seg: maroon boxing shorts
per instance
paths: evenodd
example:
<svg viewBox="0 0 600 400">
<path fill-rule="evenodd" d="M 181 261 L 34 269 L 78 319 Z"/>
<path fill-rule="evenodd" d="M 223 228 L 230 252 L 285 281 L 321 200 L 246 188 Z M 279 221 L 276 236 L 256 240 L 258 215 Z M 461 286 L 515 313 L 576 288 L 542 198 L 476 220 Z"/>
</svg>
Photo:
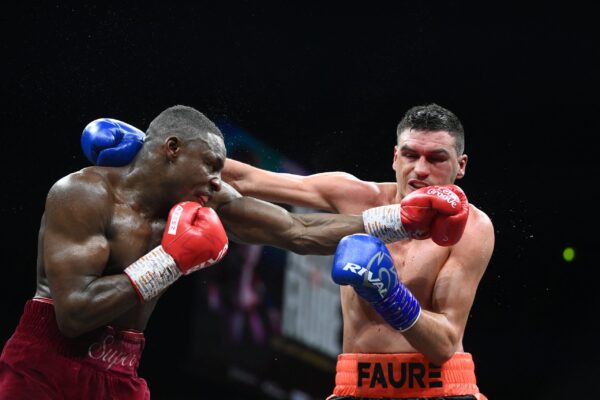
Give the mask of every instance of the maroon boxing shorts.
<svg viewBox="0 0 600 400">
<path fill-rule="evenodd" d="M 143 333 L 135 331 L 118 329 L 110 326 L 104 327 L 75 338 L 68 338 L 59 331 L 52 303 L 50 299 L 36 298 L 27 302 L 19 323 L 14 333 L 6 343 L 0 357 L 0 400 L 34 399 L 38 400 L 71 399 L 119 399 L 148 400 L 150 395 L 146 381 L 138 377 L 137 370 L 144 345 Z"/>
</svg>

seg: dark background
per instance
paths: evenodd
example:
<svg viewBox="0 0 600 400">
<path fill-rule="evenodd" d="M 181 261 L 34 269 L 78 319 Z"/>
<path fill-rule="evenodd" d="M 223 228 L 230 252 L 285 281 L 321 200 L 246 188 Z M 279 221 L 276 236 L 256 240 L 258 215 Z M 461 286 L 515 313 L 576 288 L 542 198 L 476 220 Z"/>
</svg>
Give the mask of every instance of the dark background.
<svg viewBox="0 0 600 400">
<path fill-rule="evenodd" d="M 596 195 L 599 102 L 596 24 L 593 11 L 575 4 L 512 7 L 488 3 L 474 8 L 458 2 L 418 2 L 388 10 L 367 2 L 355 8 L 330 6 L 310 9 L 289 4 L 270 9 L 245 2 L 218 6 L 197 4 L 96 6 L 50 2 L 42 6 L 7 4 L 0 15 L 2 168 L 1 217 L 5 231 L 2 248 L 0 344 L 11 335 L 26 300 L 34 294 L 37 231 L 47 190 L 60 176 L 88 165 L 77 142 L 83 126 L 101 116 L 121 119 L 144 129 L 161 110 L 177 103 L 194 106 L 213 119 L 230 119 L 289 158 L 313 171 L 344 170 L 366 180 L 387 181 L 395 179 L 391 167 L 396 125 L 409 106 L 435 102 L 452 110 L 460 117 L 466 129 L 466 153 L 470 156 L 466 178 L 460 182 L 472 202 L 491 216 L 497 232 L 496 250 L 478 293 L 464 340 L 466 349 L 475 355 L 479 387 L 492 399 L 524 398 L 555 399 L 598 392 L 595 377 L 600 372 L 596 330 L 592 328 L 599 306 L 593 246 L 597 240 Z M 156 398 L 170 398 L 210 387 L 226 390 L 206 377 L 191 377 L 178 369 L 174 359 L 186 357 L 185 343 L 178 342 L 178 332 L 186 329 L 186 316 L 193 312 L 186 300 L 190 288 L 183 281 L 162 300 L 150 323 L 142 370 Z M 575 247 L 577 257 L 569 264 L 561 258 L 565 246 Z M 333 385 L 323 387 L 323 398 Z"/>
</svg>

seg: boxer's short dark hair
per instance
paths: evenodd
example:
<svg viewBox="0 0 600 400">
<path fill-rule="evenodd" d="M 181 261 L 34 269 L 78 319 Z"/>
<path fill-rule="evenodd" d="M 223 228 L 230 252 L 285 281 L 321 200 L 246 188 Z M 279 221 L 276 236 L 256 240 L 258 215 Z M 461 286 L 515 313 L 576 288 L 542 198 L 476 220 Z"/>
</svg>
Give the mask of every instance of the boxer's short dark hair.
<svg viewBox="0 0 600 400">
<path fill-rule="evenodd" d="M 431 104 L 416 106 L 408 110 L 398 125 L 397 130 L 397 136 L 400 137 L 401 133 L 408 129 L 430 131 L 446 131 L 455 138 L 455 147 L 459 156 L 464 152 L 464 130 L 462 124 L 456 115 L 449 110 L 434 103 Z"/>
<path fill-rule="evenodd" d="M 177 105 L 168 108 L 160 113 L 150 124 L 146 132 L 147 140 L 156 137 L 163 137 L 169 134 L 177 133 L 187 137 L 191 137 L 198 134 L 203 135 L 210 133 L 217 135 L 223 140 L 223 136 L 219 128 L 207 117 L 202 113 L 192 107 L 181 105 Z"/>
</svg>

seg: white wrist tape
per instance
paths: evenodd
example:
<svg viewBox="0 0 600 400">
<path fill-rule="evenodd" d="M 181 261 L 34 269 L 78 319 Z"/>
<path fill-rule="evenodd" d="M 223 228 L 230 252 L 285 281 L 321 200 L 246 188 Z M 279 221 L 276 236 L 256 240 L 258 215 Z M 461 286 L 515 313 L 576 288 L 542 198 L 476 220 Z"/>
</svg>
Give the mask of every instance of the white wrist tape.
<svg viewBox="0 0 600 400">
<path fill-rule="evenodd" d="M 400 214 L 400 205 L 398 204 L 377 207 L 365 210 L 362 214 L 365 232 L 380 239 L 386 243 L 390 243 L 409 238 L 409 234 L 402 225 Z"/>
<path fill-rule="evenodd" d="M 142 301 L 146 301 L 154 297 L 178 279 L 182 274 L 172 257 L 164 250 L 162 246 L 158 246 L 143 256 L 125 269 L 123 273 L 127 274 Z"/>
</svg>

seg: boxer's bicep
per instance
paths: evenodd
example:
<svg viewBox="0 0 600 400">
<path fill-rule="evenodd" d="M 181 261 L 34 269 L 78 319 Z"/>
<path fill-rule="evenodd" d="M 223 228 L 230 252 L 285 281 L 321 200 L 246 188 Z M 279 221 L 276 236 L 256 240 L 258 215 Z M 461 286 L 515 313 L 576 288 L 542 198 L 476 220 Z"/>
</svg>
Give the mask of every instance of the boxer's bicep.
<svg viewBox="0 0 600 400">
<path fill-rule="evenodd" d="M 68 296 L 73 293 L 83 291 L 90 282 L 100 277 L 105 268 L 109 254 L 109 247 L 106 238 L 102 235 L 86 235 L 82 234 L 75 238 L 54 227 L 48 227 L 45 233 L 43 245 L 45 270 L 53 297 Z"/>
<path fill-rule="evenodd" d="M 45 272 L 53 298 L 59 307 L 82 294 L 91 282 L 101 276 L 106 266 L 110 253 L 108 241 L 104 233 L 104 222 L 106 218 L 104 214 L 105 205 L 104 201 L 96 196 L 90 195 L 80 187 L 54 187 L 47 198 L 43 230 L 42 242 L 43 260 Z"/>
</svg>

